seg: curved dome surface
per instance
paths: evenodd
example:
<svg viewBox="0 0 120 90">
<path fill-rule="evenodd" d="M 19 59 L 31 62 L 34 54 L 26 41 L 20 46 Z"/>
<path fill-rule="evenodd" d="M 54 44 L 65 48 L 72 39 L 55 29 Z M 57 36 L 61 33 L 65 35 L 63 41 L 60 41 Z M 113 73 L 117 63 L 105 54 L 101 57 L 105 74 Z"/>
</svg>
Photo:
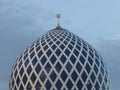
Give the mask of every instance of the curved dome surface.
<svg viewBox="0 0 120 90">
<path fill-rule="evenodd" d="M 108 76 L 106 68 L 103 62 L 101 57 L 95 49 L 93 48 L 86 42 L 77 36 L 67 30 L 60 28 L 56 28 L 52 30 L 51 30 L 47 33 L 37 40 L 25 50 L 24 51 L 17 60 L 15 65 L 13 67 L 10 80 L 9 85 L 10 90 L 60 90 L 106 90 L 108 87 Z"/>
</svg>

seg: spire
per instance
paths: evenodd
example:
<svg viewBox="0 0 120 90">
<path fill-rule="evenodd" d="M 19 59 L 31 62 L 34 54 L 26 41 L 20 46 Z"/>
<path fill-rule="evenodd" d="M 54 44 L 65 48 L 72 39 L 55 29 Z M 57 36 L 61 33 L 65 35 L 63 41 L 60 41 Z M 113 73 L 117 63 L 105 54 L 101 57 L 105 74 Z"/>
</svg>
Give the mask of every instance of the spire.
<svg viewBox="0 0 120 90">
<path fill-rule="evenodd" d="M 58 23 L 56 27 L 56 28 L 60 28 L 59 20 L 61 16 L 60 14 L 56 14 L 57 21 Z"/>
</svg>

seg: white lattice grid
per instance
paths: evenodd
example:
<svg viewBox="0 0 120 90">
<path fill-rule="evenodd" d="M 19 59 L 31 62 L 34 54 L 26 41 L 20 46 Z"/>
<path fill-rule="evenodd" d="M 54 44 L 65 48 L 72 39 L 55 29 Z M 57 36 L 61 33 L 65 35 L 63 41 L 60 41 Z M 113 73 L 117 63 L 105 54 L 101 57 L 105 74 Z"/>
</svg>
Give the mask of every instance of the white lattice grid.
<svg viewBox="0 0 120 90">
<path fill-rule="evenodd" d="M 85 41 L 66 30 L 62 29 L 57 29 L 55 30 L 51 30 L 36 41 L 24 51 L 18 59 L 12 71 L 10 83 L 10 90 L 18 90 L 22 88 L 27 89 L 27 88 L 30 84 L 32 90 L 38 89 L 45 90 L 48 88 L 46 87 L 50 87 L 51 90 L 57 90 L 59 86 L 61 90 L 69 90 L 67 89 L 76 90 L 80 90 L 78 89 L 85 90 L 97 90 L 95 89 L 102 90 L 107 90 L 104 88 L 108 87 L 108 76 L 105 65 L 103 64 L 102 59 L 96 51 L 87 43 Z M 52 81 L 51 77 L 50 77 L 53 71 L 56 75 L 55 81 Z M 54 65 L 50 60 L 50 58 L 54 55 L 56 58 Z M 66 59 L 65 63 L 61 62 L 60 58 L 62 57 L 63 54 L 66 58 Z M 60 64 L 62 68 L 61 69 L 59 73 L 56 68 L 58 63 Z M 61 76 L 64 73 L 62 72 L 66 73 L 67 76 L 65 80 L 62 79 Z M 41 60 L 45 55 L 46 58 L 46 60 L 43 66 Z M 71 69 L 70 73 L 66 68 L 68 64 L 70 64 L 72 68 L 69 69 Z M 38 74 L 36 71 L 36 67 L 40 65 L 41 69 Z M 75 81 L 72 79 L 75 77 L 72 77 L 73 72 L 76 73 L 77 76 Z M 79 72 L 77 68 L 76 69 L 78 63 L 82 68 L 80 72 Z M 70 55 L 68 57 L 65 52 L 66 49 L 70 51 Z M 29 75 L 27 71 L 27 70 L 31 65 L 32 70 L 31 71 Z M 81 55 L 85 60 L 84 64 L 83 64 L 80 59 Z M 91 74 L 94 74 L 95 76 L 95 80 L 93 83 Z M 36 56 L 37 61 L 35 64 L 34 66 L 32 62 L 33 61 Z M 59 57 L 56 53 L 57 49 L 61 51 Z M 73 56 L 75 61 L 74 63 L 70 60 L 71 56 Z M 47 54 L 49 50 L 52 52 L 49 57 Z M 93 63 L 91 64 L 88 59 L 89 58 L 91 58 Z M 86 68 L 88 66 L 90 67 L 90 71 L 88 72 Z M 79 80 L 82 84 L 80 88 L 78 84 Z M 44 83 L 41 78 L 42 76 L 45 77 L 45 78 Z M 42 52 L 44 53 L 40 56 L 39 57 L 39 52 L 43 51 Z M 87 77 L 84 82 L 84 79 L 83 81 L 84 76 L 84 73 Z M 53 51 L 52 47 L 54 44 L 56 47 Z M 73 47 L 72 51 L 69 47 L 69 45 L 73 46 Z M 26 67 L 25 64 L 28 59 L 29 62 Z M 65 46 L 65 48 L 63 49 L 61 49 L 61 45 Z M 51 68 L 47 68 L 45 67 L 49 64 Z M 70 87 L 68 84 L 71 84 L 67 82 L 69 81 L 72 83 Z M 74 51 L 79 52 L 77 56 Z M 94 68 L 96 67 L 97 69 L 97 74 Z M 76 48 L 77 45 L 78 47 L 79 45 L 80 49 Z M 23 81 L 23 79 L 27 78 L 27 80 Z M 83 53 L 83 52 L 87 54 L 85 56 Z M 47 44 L 48 48 L 45 48 Z M 32 80 L 32 75 L 34 76 Z M 25 70 L 24 71 L 24 72 L 21 71 Z M 107 81 L 104 80 L 107 79 Z M 52 84 L 51 85 L 51 86 L 48 85 Z M 16 83 L 18 82 L 19 84 Z M 51 42 L 52 40 L 52 44 Z M 67 45 L 66 43 L 67 41 Z"/>
</svg>

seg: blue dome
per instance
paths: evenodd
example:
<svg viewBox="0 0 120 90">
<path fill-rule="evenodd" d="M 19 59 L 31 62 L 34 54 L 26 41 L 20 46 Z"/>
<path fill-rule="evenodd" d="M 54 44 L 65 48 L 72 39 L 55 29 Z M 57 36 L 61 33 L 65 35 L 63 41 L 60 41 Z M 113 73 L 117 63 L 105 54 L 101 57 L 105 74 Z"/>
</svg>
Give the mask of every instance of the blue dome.
<svg viewBox="0 0 120 90">
<path fill-rule="evenodd" d="M 106 90 L 108 87 L 108 74 L 105 66 L 103 62 L 101 57 L 95 49 L 82 39 L 67 30 L 60 28 L 56 28 L 52 30 L 45 34 L 37 40 L 25 50 L 24 51 L 17 60 L 15 65 L 13 67 L 10 80 L 9 85 L 10 90 L 61 90 Z"/>
</svg>

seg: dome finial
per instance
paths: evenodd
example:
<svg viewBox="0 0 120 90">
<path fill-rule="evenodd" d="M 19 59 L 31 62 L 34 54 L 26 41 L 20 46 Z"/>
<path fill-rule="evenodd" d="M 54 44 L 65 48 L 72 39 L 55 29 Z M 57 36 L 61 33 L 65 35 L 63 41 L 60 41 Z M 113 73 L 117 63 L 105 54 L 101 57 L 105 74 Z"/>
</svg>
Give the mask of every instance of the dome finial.
<svg viewBox="0 0 120 90">
<path fill-rule="evenodd" d="M 59 20 L 61 16 L 60 14 L 56 14 L 56 16 L 58 23 L 56 28 L 60 28 Z"/>
</svg>

